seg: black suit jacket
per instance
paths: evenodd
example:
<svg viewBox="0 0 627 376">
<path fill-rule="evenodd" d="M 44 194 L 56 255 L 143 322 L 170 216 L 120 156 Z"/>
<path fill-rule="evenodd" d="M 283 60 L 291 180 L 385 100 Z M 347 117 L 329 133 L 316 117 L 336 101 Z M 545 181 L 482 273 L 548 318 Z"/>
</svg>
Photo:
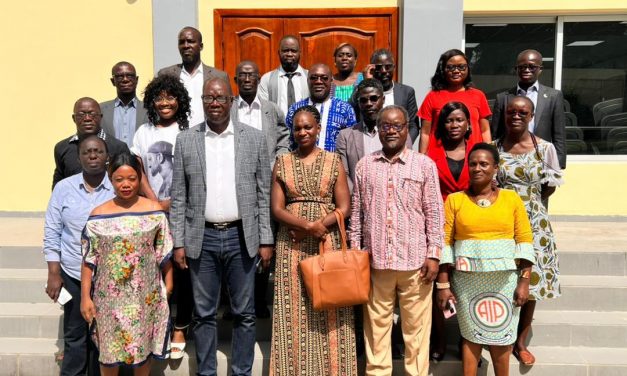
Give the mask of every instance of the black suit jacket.
<svg viewBox="0 0 627 376">
<path fill-rule="evenodd" d="M 566 168 L 565 122 L 564 103 L 563 95 L 561 91 L 540 84 L 539 87 L 537 101 L 534 118 L 534 134 L 543 139 L 552 143 L 554 146 L 558 155 L 559 163 L 562 169 Z M 515 87 L 507 91 L 498 94 L 494 104 L 491 122 L 491 132 L 494 139 L 501 137 L 505 132 L 505 112 L 507 103 L 510 98 L 516 95 L 517 88 Z"/>
</svg>

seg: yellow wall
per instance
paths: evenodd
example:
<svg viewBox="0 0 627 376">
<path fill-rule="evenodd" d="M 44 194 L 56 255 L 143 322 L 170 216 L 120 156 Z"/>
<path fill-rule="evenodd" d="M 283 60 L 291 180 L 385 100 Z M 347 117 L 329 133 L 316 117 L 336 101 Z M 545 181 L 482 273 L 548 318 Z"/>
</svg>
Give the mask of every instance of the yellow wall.
<svg viewBox="0 0 627 376">
<path fill-rule="evenodd" d="M 76 130 L 71 118 L 74 100 L 83 96 L 90 96 L 99 101 L 115 98 L 115 89 L 109 81 L 112 64 L 120 60 L 128 60 L 134 64 L 140 76 L 139 88 L 145 87 L 148 78 L 152 77 L 152 41 L 151 2 L 134 0 L 114 1 L 79 0 L 50 1 L 46 0 L 4 2 L 0 14 L 0 35 L 3 54 L 0 60 L 0 71 L 6 72 L 0 85 L 0 106 L 4 117 L 0 142 L 0 169 L 2 177 L 0 187 L 0 211 L 45 211 L 50 192 L 54 166 L 53 147 L 57 141 L 72 134 Z"/>
<path fill-rule="evenodd" d="M 627 12 L 627 0 L 621 0 L 536 0 L 514 1 L 492 0 L 464 0 L 464 12 L 465 16 L 483 15 L 499 15 L 503 14 L 512 15 L 535 15 L 539 14 L 554 15 L 577 14 L 585 15 L 598 14 L 610 14 L 623 13 Z"/>
</svg>

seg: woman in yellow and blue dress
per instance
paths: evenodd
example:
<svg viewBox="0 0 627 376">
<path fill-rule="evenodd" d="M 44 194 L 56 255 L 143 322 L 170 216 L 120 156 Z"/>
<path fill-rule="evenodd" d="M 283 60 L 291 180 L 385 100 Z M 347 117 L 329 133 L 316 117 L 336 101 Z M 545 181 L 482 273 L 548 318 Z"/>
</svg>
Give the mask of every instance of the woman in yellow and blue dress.
<svg viewBox="0 0 627 376">
<path fill-rule="evenodd" d="M 468 156 L 470 183 L 468 190 L 454 193 L 448 196 L 445 205 L 445 242 L 436 287 L 438 291 L 438 304 L 443 311 L 452 304 L 456 305 L 461 333 L 463 338 L 462 353 L 464 375 L 476 374 L 482 346 L 488 345 L 495 371 L 496 376 L 508 375 L 511 346 L 516 340 L 520 308 L 527 300 L 529 293 L 529 279 L 532 265 L 535 261 L 530 224 L 522 201 L 516 192 L 495 187 L 492 181 L 498 169 L 499 155 L 495 147 L 484 142 L 474 146 Z"/>
</svg>

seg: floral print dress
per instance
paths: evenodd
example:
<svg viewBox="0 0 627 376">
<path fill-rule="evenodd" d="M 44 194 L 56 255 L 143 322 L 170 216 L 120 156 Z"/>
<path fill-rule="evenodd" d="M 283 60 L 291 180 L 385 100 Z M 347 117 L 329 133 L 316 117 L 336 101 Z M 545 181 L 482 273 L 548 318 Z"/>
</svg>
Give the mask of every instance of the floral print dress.
<svg viewBox="0 0 627 376">
<path fill-rule="evenodd" d="M 169 312 L 166 290 L 160 267 L 168 260 L 173 245 L 166 216 L 162 211 L 141 212 L 90 216 L 84 230 L 82 244 L 84 261 L 94 269 L 92 297 L 96 308 L 95 319 L 98 327 L 91 336 L 101 352 L 99 360 L 103 365 L 140 365 L 152 356 L 162 359 L 167 354 L 169 342 Z"/>
<path fill-rule="evenodd" d="M 500 143 L 496 143 L 500 156 L 500 160 L 497 180 L 503 188 L 515 190 L 524 202 L 533 233 L 533 244 L 536 255 L 536 263 L 533 267 L 530 279 L 530 300 L 536 300 L 555 298 L 561 295 L 559 276 L 558 258 L 553 231 L 550 223 L 547 209 L 541 198 L 541 188 L 544 184 L 555 187 L 563 184 L 563 174 L 560 169 L 557 154 L 553 144 L 537 138 L 537 149 L 523 154 L 513 154 L 504 151 Z"/>
</svg>

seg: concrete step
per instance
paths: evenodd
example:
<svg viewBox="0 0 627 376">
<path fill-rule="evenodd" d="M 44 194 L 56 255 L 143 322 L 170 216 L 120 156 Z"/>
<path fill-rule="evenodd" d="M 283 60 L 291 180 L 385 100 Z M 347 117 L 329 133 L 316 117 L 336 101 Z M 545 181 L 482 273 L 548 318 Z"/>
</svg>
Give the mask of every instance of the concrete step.
<svg viewBox="0 0 627 376">
<path fill-rule="evenodd" d="M 3 245 L 0 249 L 0 268 L 32 269 L 35 268 L 47 268 L 42 251 L 42 247 L 14 246 L 7 247 Z"/>
<path fill-rule="evenodd" d="M 6 269 L 4 268 L 0 270 L 0 303 L 9 302 L 36 303 L 49 303 L 50 299 L 45 292 L 44 287 L 47 280 L 47 269 Z"/>
<path fill-rule="evenodd" d="M 556 299 L 546 299 L 538 303 L 538 307 L 544 310 L 570 310 L 593 311 L 627 311 L 627 276 L 597 276 L 561 275 L 560 278 L 562 286 L 562 296 Z"/>
<path fill-rule="evenodd" d="M 627 374 L 627 349 L 621 348 L 557 347 L 546 347 L 536 346 L 532 348 L 538 362 L 532 367 L 521 366 L 515 358 L 510 358 L 510 374 L 514 376 L 520 375 L 535 376 L 552 376 L 556 374 L 572 376 L 615 376 Z M 27 376 L 55 375 L 59 373 L 59 367 L 54 359 L 54 354 L 61 349 L 61 341 L 49 339 L 26 339 L 0 338 L 0 376 L 10 375 Z M 188 346 L 188 353 L 182 360 L 153 361 L 151 375 L 194 375 L 196 370 L 195 352 L 192 342 Z M 431 362 L 429 376 L 454 376 L 461 375 L 461 362 L 456 351 L 451 349 L 444 360 L 436 364 Z M 253 376 L 268 375 L 270 351 L 270 342 L 261 342 L 256 344 Z M 227 375 L 230 357 L 230 343 L 220 343 L 218 350 L 218 375 Z M 483 350 L 483 363 L 477 374 L 494 376 L 488 351 Z M 404 375 L 402 360 L 394 360 L 394 376 Z M 363 371 L 364 358 L 357 360 L 361 375 Z M 128 370 L 123 370 L 122 375 L 133 374 Z"/>
<path fill-rule="evenodd" d="M 50 302 L 51 303 L 0 303 L 0 336 L 5 337 L 30 338 L 49 338 L 53 339 L 62 338 L 63 334 L 63 308 L 58 304 Z"/>
</svg>

